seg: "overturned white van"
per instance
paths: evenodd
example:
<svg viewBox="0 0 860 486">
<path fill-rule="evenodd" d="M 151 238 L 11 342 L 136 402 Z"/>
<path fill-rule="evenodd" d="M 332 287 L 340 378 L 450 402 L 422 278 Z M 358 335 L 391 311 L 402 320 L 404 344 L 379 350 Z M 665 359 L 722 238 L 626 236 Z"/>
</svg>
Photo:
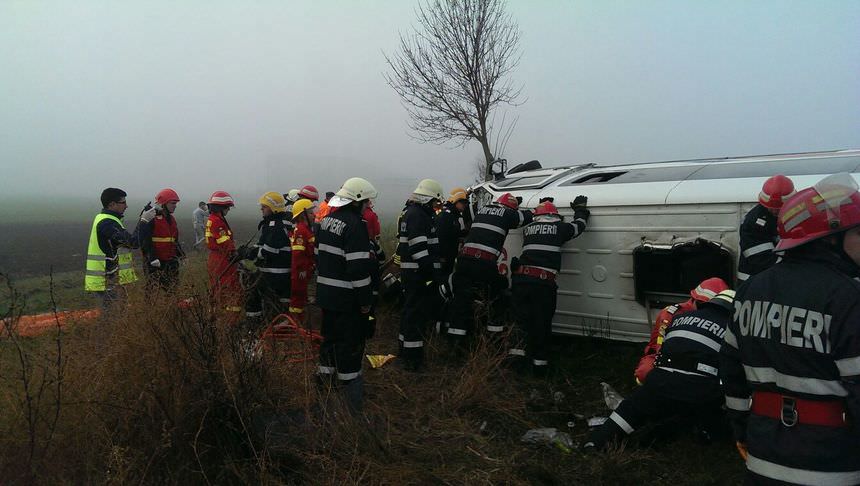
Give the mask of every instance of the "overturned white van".
<svg viewBox="0 0 860 486">
<path fill-rule="evenodd" d="M 731 284 L 735 282 L 739 244 L 738 228 L 748 210 L 755 204 L 762 184 L 770 175 L 783 174 L 791 177 L 798 189 L 810 186 L 829 174 L 847 171 L 860 181 L 860 149 L 840 151 L 676 161 L 612 166 L 590 164 L 546 169 L 533 162 L 514 168 L 491 181 L 472 188 L 473 207 L 480 207 L 506 191 L 523 198 L 523 207 L 534 208 L 542 197 L 552 196 L 561 213 L 569 221 L 572 214 L 569 204 L 579 193 L 588 196 L 591 216 L 586 232 L 562 247 L 562 268 L 558 278 L 559 294 L 553 329 L 555 333 L 586 335 L 632 341 L 647 341 L 654 314 L 665 305 L 687 299 L 690 290 L 704 278 L 719 276 Z M 508 258 L 521 254 L 522 230 L 514 230 L 508 236 L 499 268 L 506 268 Z"/>
</svg>

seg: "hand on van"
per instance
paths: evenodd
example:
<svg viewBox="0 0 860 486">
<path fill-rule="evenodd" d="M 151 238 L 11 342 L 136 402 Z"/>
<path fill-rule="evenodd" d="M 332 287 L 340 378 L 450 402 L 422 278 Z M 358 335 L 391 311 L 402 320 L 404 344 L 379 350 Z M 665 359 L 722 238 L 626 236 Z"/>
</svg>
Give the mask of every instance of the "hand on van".
<svg viewBox="0 0 860 486">
<path fill-rule="evenodd" d="M 575 210 L 579 208 L 584 208 L 587 206 L 587 202 L 588 200 L 587 196 L 582 195 L 578 195 L 573 201 L 571 204 L 571 208 Z"/>
</svg>

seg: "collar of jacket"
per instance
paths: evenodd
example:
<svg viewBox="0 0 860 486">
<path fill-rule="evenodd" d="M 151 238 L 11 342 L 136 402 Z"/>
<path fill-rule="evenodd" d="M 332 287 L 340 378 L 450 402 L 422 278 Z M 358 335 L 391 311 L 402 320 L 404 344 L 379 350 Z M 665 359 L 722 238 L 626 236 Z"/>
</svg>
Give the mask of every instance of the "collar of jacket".
<svg viewBox="0 0 860 486">
<path fill-rule="evenodd" d="M 117 217 L 117 218 L 122 219 L 123 219 L 124 215 L 120 213 L 107 209 L 103 209 L 101 212 L 102 214 L 106 214 Z"/>
<path fill-rule="evenodd" d="M 785 256 L 786 260 L 793 260 L 808 261 L 818 263 L 829 266 L 850 277 L 860 277 L 860 267 L 850 259 L 847 254 L 823 242 L 813 242 L 785 252 Z"/>
</svg>

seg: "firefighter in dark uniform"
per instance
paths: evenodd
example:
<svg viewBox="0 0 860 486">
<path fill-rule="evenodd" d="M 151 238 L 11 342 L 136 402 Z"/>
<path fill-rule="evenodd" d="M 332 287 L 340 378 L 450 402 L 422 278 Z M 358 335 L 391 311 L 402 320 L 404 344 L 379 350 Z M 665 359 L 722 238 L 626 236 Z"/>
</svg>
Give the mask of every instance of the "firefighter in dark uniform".
<svg viewBox="0 0 860 486">
<path fill-rule="evenodd" d="M 720 375 L 739 451 L 745 456 L 748 484 L 860 485 L 860 279 L 860 194 L 855 181 L 848 174 L 837 174 L 799 192 L 785 203 L 778 217 L 779 241 L 776 251 L 786 251 L 780 263 L 750 278 L 738 291 L 733 319 L 726 334 L 721 358 Z"/>
<path fill-rule="evenodd" d="M 587 450 L 602 450 L 616 437 L 630 434 L 650 421 L 678 416 L 695 421 L 707 432 L 721 422 L 722 392 L 718 376 L 719 354 L 725 332 L 732 317 L 734 290 L 725 290 L 707 302 L 698 304 L 698 309 L 674 318 L 667 330 L 663 344 L 655 363 L 656 367 L 647 376 L 642 386 L 636 388 L 630 396 L 621 402 L 606 422 L 590 433 L 583 447 Z"/>
<path fill-rule="evenodd" d="M 744 282 L 750 277 L 768 268 L 777 262 L 778 257 L 773 251 L 778 240 L 777 229 L 777 214 L 785 201 L 795 193 L 793 183 L 788 177 L 781 175 L 776 175 L 769 178 L 764 184 L 758 198 L 759 203 L 750 210 L 745 217 L 739 229 L 740 243 L 740 252 L 738 268 L 738 282 Z"/>
<path fill-rule="evenodd" d="M 544 375 L 548 367 L 548 346 L 551 335 L 552 318 L 555 313 L 557 301 L 557 290 L 556 277 L 561 268 L 561 247 L 568 241 L 580 235 L 585 229 L 590 215 L 586 196 L 577 196 L 571 204 L 574 213 L 572 223 L 564 222 L 551 199 L 546 200 L 538 205 L 534 212 L 534 221 L 523 228 L 523 250 L 519 259 L 513 261 L 512 271 L 513 302 L 516 314 L 520 340 L 507 353 L 517 360 L 529 358 L 536 375 Z"/>
<path fill-rule="evenodd" d="M 519 200 L 509 193 L 504 193 L 493 202 L 478 210 L 475 216 L 465 243 L 455 265 L 453 280 L 452 322 L 446 334 L 457 342 L 464 339 L 472 329 L 474 319 L 473 302 L 479 298 L 484 298 L 491 309 L 491 314 L 498 314 L 498 296 L 509 286 L 506 276 L 498 274 L 497 262 L 509 231 L 531 222 L 533 215 L 530 210 L 519 210 Z M 499 333 L 504 330 L 501 324 L 493 316 L 486 324 L 487 331 L 491 333 Z M 450 294 L 446 284 L 440 290 L 445 294 Z"/>
<path fill-rule="evenodd" d="M 150 223 L 141 226 L 141 249 L 144 259 L 144 268 L 149 285 L 155 285 L 165 290 L 174 290 L 178 283 L 180 259 L 185 256 L 180 244 L 178 227 L 173 214 L 180 199 L 177 193 L 172 189 L 168 188 L 161 191 L 155 197 L 156 216 Z"/>
<path fill-rule="evenodd" d="M 263 218 L 258 225 L 260 236 L 256 246 L 240 247 L 238 251 L 240 258 L 254 260 L 260 276 L 250 291 L 245 308 L 247 318 L 252 325 L 264 319 L 268 322 L 278 314 L 287 312 L 289 306 L 292 258 L 289 231 L 291 224 L 287 219 L 285 201 L 282 195 L 276 192 L 267 192 L 259 198 L 260 208 Z"/>
<path fill-rule="evenodd" d="M 436 232 L 435 209 L 440 203 L 443 197 L 442 187 L 436 180 L 424 179 L 418 184 L 401 215 L 398 224 L 398 246 L 396 252 L 400 264 L 404 295 L 404 301 L 401 315 L 399 341 L 405 368 L 411 371 L 420 371 L 423 364 L 424 344 L 429 320 L 438 307 L 438 288 L 442 283 Z"/>
<path fill-rule="evenodd" d="M 468 212 L 468 199 L 467 192 L 461 188 L 453 188 L 450 193 L 448 200 L 437 215 L 437 233 L 439 241 L 439 255 L 442 271 L 443 281 L 448 282 L 450 277 L 453 272 L 456 259 L 469 232 L 466 216 Z M 450 306 L 447 302 L 438 309 L 436 331 L 441 332 L 446 331 L 450 324 Z"/>
<path fill-rule="evenodd" d="M 359 178 L 350 178 L 329 202 L 331 212 L 321 221 L 318 236 L 318 271 L 316 300 L 322 311 L 323 320 L 321 330 L 323 341 L 320 347 L 319 377 L 321 382 L 330 383 L 336 378 L 344 392 L 347 404 L 353 412 L 361 411 L 363 396 L 363 383 L 361 370 L 365 341 L 374 332 L 371 308 L 373 302 L 371 273 L 374 263 L 370 254 L 370 240 L 365 222 L 361 218 L 364 206 L 377 195 L 376 189 L 366 180 Z"/>
</svg>

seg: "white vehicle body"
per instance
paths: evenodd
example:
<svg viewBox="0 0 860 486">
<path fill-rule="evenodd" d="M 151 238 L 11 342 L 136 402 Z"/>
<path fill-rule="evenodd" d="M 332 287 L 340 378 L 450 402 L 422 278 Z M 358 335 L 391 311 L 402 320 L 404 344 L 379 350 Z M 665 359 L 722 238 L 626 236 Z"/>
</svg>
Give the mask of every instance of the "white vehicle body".
<svg viewBox="0 0 860 486">
<path fill-rule="evenodd" d="M 663 305 L 688 299 L 687 293 L 699 280 L 718 275 L 733 285 L 736 275 L 739 242 L 738 229 L 745 215 L 757 202 L 757 196 L 765 180 L 773 174 L 785 174 L 793 180 L 797 189 L 809 187 L 831 173 L 847 172 L 860 181 L 860 150 L 839 151 L 606 166 L 592 164 L 515 172 L 515 167 L 501 178 L 473 187 L 473 204 L 480 206 L 506 191 L 523 198 L 522 208 L 534 208 L 541 197 L 551 197 L 567 221 L 573 216 L 569 204 L 579 194 L 587 196 L 591 216 L 587 230 L 562 248 L 562 268 L 558 278 L 558 303 L 552 330 L 560 334 L 593 335 L 620 340 L 643 341 L 648 339 L 654 315 Z M 511 231 L 505 243 L 504 259 L 520 255 L 522 246 L 522 233 L 521 229 Z"/>
</svg>

